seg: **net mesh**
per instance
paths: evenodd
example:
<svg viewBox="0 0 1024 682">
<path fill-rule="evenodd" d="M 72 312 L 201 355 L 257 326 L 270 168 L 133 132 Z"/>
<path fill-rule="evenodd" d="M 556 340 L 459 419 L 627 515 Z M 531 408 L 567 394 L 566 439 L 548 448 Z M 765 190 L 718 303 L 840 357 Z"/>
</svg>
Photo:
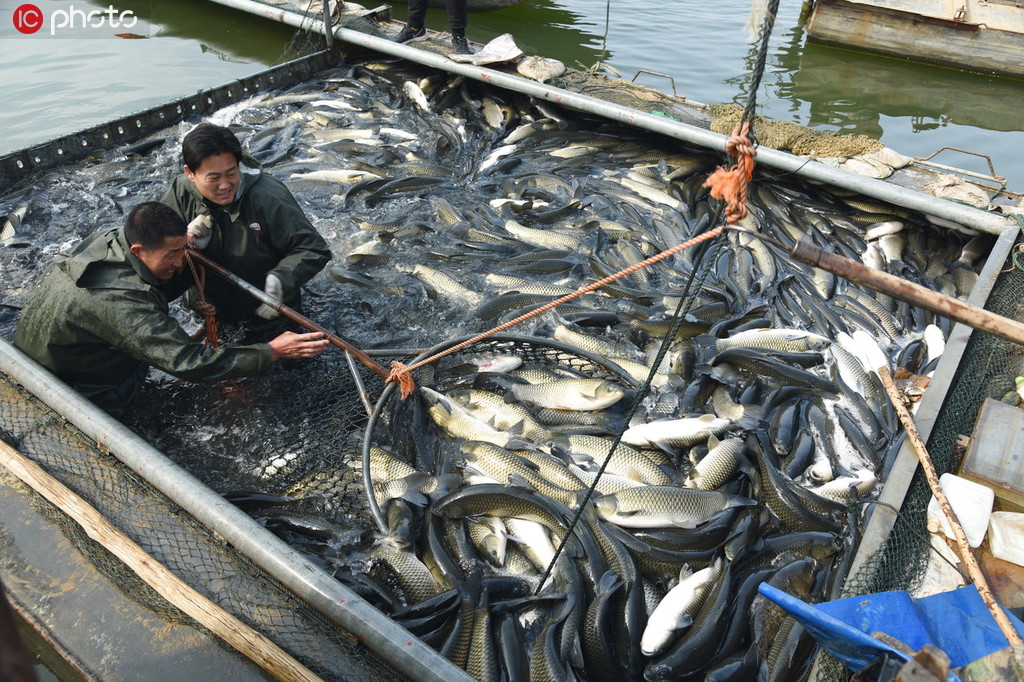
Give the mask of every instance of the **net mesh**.
<svg viewBox="0 0 1024 682">
<path fill-rule="evenodd" d="M 269 638 L 319 676 L 329 680 L 369 680 L 400 678 L 348 635 L 330 623 L 243 556 L 234 551 L 77 430 L 4 377 L 0 379 L 0 433 L 5 441 L 32 459 L 94 507 L 145 550 L 200 593 Z M 181 623 L 192 620 L 167 602 L 69 520 L 65 524 L 70 539 L 129 596 L 162 615 Z"/>
</svg>

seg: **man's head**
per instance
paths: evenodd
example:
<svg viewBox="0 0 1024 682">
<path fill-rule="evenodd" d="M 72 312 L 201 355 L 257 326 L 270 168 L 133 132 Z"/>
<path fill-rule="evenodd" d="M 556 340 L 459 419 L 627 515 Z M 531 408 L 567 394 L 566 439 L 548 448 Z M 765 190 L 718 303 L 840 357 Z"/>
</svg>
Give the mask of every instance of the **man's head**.
<svg viewBox="0 0 1024 682">
<path fill-rule="evenodd" d="M 182 148 L 182 154 L 184 162 L 184 171 L 189 180 L 193 182 L 202 196 L 215 204 L 226 205 L 233 201 L 238 187 L 240 169 L 239 164 L 242 158 L 241 145 L 230 129 L 209 123 L 201 123 L 184 137 Z"/>
<path fill-rule="evenodd" d="M 146 202 L 136 206 L 128 215 L 124 230 L 125 237 L 130 246 L 130 252 L 136 256 L 157 279 L 164 280 L 170 279 L 182 269 L 186 244 L 186 225 L 175 210 L 164 204 L 156 202 Z"/>
</svg>

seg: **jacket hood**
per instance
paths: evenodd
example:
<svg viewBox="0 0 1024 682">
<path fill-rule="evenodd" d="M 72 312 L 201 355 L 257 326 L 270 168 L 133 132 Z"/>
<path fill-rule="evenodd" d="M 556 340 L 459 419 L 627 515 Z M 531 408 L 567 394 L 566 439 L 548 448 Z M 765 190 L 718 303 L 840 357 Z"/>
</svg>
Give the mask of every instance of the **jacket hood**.
<svg viewBox="0 0 1024 682">
<path fill-rule="evenodd" d="M 130 250 L 121 227 L 94 234 L 87 238 L 70 250 L 60 254 L 55 259 L 56 266 L 65 271 L 77 287 L 135 289 L 144 290 L 147 285 L 160 286 L 160 282 Z"/>
</svg>

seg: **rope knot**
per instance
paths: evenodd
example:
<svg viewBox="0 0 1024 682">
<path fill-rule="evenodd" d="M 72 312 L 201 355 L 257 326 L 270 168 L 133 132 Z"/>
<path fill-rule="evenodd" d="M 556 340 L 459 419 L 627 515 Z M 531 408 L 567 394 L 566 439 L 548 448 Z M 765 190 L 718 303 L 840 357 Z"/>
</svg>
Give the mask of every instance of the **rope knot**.
<svg viewBox="0 0 1024 682">
<path fill-rule="evenodd" d="M 219 347 L 219 336 L 216 315 L 217 311 L 214 305 L 205 300 L 204 292 L 206 276 L 206 270 L 202 267 L 197 267 L 190 254 L 186 251 L 185 258 L 190 268 L 197 291 L 198 299 L 193 303 L 194 307 L 204 318 L 204 325 L 206 333 L 206 342 L 209 347 L 215 348 Z"/>
<path fill-rule="evenodd" d="M 386 383 L 398 382 L 401 393 L 401 399 L 404 400 L 410 395 L 415 388 L 415 385 L 411 375 L 409 367 L 402 363 L 394 360 L 391 365 L 391 370 L 387 379 Z"/>
<path fill-rule="evenodd" d="M 750 120 L 743 120 L 736 125 L 726 145 L 726 152 L 738 161 L 730 168 L 720 167 L 709 176 L 703 186 L 709 187 L 712 197 L 726 201 L 725 217 L 729 224 L 736 224 L 747 215 L 747 185 L 753 176 L 754 162 L 756 150 L 749 138 Z"/>
</svg>

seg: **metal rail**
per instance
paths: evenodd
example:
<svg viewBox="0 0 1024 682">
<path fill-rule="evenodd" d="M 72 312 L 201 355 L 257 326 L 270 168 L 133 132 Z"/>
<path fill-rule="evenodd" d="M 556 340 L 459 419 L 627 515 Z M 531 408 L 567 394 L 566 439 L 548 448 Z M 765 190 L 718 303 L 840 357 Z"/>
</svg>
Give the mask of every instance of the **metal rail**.
<svg viewBox="0 0 1024 682">
<path fill-rule="evenodd" d="M 346 42 L 541 99 L 712 149 L 724 152 L 728 136 L 588 96 L 576 93 L 489 68 L 455 62 L 442 55 L 338 26 L 333 31 L 335 37 Z M 759 163 L 808 179 L 832 185 L 990 234 L 999 234 L 1017 224 L 1009 218 L 825 165 L 819 162 L 769 148 L 760 147 L 757 158 Z M 210 0 L 218 4 L 317 33 L 325 32 L 324 23 L 320 20 L 250 0 Z"/>
<path fill-rule="evenodd" d="M 155 107 L 57 138 L 33 147 L 15 151 L 0 157 L 0 190 L 37 171 L 79 160 L 93 153 L 135 141 L 157 130 L 164 129 L 191 116 L 200 116 L 218 110 L 247 96 L 309 78 L 312 74 L 329 66 L 335 58 L 329 52 L 323 51 L 261 71 L 254 75 L 212 88 L 206 89 Z"/>
<path fill-rule="evenodd" d="M 165 456 L 122 424 L 98 408 L 5 341 L 0 338 L 0 370 L 33 394 L 204 525 L 222 536 L 239 551 L 331 620 L 356 637 L 372 651 L 408 678 L 436 682 L 471 681 L 467 674 L 321 569 Z"/>
</svg>

